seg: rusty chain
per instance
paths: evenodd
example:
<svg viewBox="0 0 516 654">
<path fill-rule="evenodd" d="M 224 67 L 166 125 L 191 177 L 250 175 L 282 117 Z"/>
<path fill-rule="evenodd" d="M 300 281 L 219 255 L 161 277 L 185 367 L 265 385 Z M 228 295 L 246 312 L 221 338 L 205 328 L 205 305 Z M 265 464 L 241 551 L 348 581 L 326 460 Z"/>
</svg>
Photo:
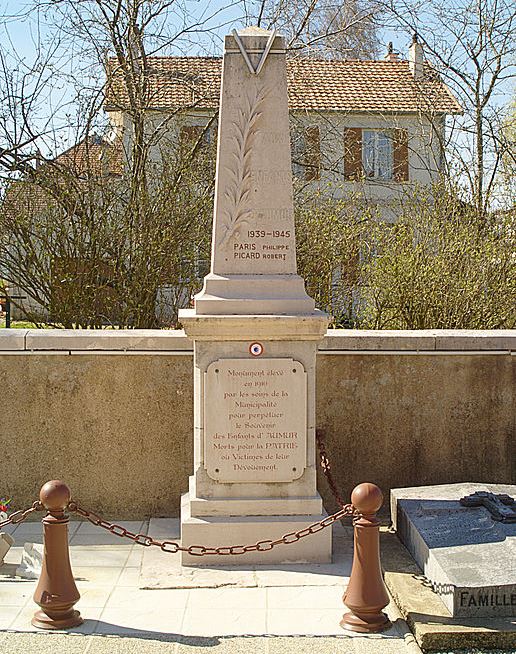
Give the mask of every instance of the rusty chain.
<svg viewBox="0 0 516 654">
<path fill-rule="evenodd" d="M 316 429 L 316 441 L 320 457 L 320 464 L 331 491 L 335 499 L 339 506 L 343 507 L 346 505 L 339 491 L 332 474 L 330 462 L 324 445 L 325 433 L 323 429 Z"/>
<path fill-rule="evenodd" d="M 168 553 L 186 552 L 193 556 L 220 555 L 239 555 L 256 551 L 268 551 L 279 545 L 286 545 L 294 543 L 305 537 L 316 533 L 345 517 L 357 517 L 359 513 L 352 504 L 346 504 L 342 498 L 339 492 L 332 475 L 330 462 L 324 446 L 324 434 L 323 430 L 316 430 L 316 440 L 320 455 L 320 464 L 327 479 L 332 492 L 341 509 L 335 513 L 298 531 L 288 533 L 275 540 L 266 539 L 250 545 L 239 545 L 212 547 L 201 545 L 183 546 L 174 541 L 159 541 L 148 535 L 132 532 L 121 525 L 107 521 L 97 514 L 81 507 L 76 501 L 69 501 L 68 510 L 81 516 L 93 524 L 102 528 L 117 536 L 130 539 L 135 543 L 146 547 L 155 546 Z"/>
<path fill-rule="evenodd" d="M 71 500 L 68 505 L 68 510 L 81 516 L 93 524 L 102 528 L 117 536 L 127 538 L 142 546 L 158 546 L 163 552 L 174 553 L 182 550 L 193 556 L 218 555 L 238 555 L 256 551 L 268 551 L 279 545 L 286 545 L 294 543 L 305 537 L 316 533 L 345 517 L 355 517 L 359 514 L 352 504 L 345 504 L 339 492 L 331 472 L 331 466 L 324 445 L 324 434 L 323 430 L 316 430 L 316 440 L 320 455 L 320 463 L 333 494 L 341 509 L 333 514 L 300 530 L 288 533 L 275 540 L 266 539 L 250 545 L 239 545 L 212 547 L 200 545 L 192 545 L 185 547 L 174 541 L 160 541 L 141 533 L 135 534 L 121 525 L 109 522 L 93 512 L 79 506 L 77 502 Z M 0 529 L 10 524 L 16 525 L 25 521 L 30 514 L 45 509 L 40 501 L 35 501 L 30 508 L 14 512 L 5 520 L 0 522 Z"/>
<path fill-rule="evenodd" d="M 119 524 L 111 523 L 100 516 L 79 506 L 76 502 L 72 501 L 68 505 L 68 510 L 81 516 L 93 524 L 102 528 L 117 536 L 127 538 L 138 544 L 146 547 L 155 546 L 168 553 L 185 552 L 193 556 L 220 555 L 238 555 L 256 551 L 268 551 L 281 544 L 287 545 L 294 543 L 307 536 L 318 532 L 345 517 L 357 515 L 355 508 L 350 504 L 346 505 L 339 511 L 314 524 L 297 531 L 288 533 L 275 540 L 263 540 L 251 545 L 238 545 L 214 547 L 199 545 L 182 546 L 174 541 L 160 541 L 141 533 L 135 534 Z"/>
<path fill-rule="evenodd" d="M 20 510 L 12 513 L 6 520 L 0 522 L 0 529 L 10 524 L 16 525 L 21 523 L 25 521 L 29 515 L 36 511 L 40 511 L 44 510 L 44 508 L 40 501 L 35 501 L 30 508 L 24 510 Z"/>
</svg>

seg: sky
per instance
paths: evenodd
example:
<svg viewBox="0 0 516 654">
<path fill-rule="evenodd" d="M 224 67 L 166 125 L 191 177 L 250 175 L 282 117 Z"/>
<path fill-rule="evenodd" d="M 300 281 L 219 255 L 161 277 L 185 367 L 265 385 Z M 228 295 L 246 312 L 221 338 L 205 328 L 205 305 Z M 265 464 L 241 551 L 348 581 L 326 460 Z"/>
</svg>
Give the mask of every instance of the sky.
<svg viewBox="0 0 516 654">
<path fill-rule="evenodd" d="M 181 42 L 181 53 L 194 55 L 211 54 L 221 54 L 223 36 L 234 28 L 251 24 L 244 14 L 250 13 L 251 3 L 242 2 L 236 3 L 226 0 L 192 0 L 180 2 L 182 8 L 186 8 L 190 15 L 207 22 L 197 31 L 192 31 L 188 38 Z M 45 24 L 43 18 L 38 22 L 33 18 L 27 17 L 27 10 L 34 7 L 35 2 L 31 0 L 0 0 L 0 15 L 8 17 L 1 26 L 0 39 L 6 43 L 12 43 L 19 55 L 29 60 L 34 54 L 38 38 L 47 36 L 51 31 L 53 26 Z M 406 56 L 410 40 L 408 36 L 398 34 L 390 30 L 382 30 L 379 35 L 381 43 L 386 50 L 388 41 L 393 41 L 394 48 Z M 177 16 L 176 25 L 180 24 L 181 19 Z M 210 35 L 205 32 L 207 28 L 211 29 Z"/>
</svg>

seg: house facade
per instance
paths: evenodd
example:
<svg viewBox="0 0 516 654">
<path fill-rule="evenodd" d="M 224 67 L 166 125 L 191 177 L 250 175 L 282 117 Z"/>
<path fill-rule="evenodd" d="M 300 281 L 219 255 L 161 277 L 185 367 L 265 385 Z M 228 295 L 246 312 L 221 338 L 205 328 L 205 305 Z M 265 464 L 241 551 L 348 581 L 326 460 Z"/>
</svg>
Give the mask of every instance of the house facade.
<svg viewBox="0 0 516 654">
<path fill-rule="evenodd" d="M 461 113 L 461 107 L 450 91 L 424 59 L 421 46 L 415 37 L 404 60 L 390 49 L 386 57 L 378 61 L 289 58 L 287 64 L 293 170 L 297 187 L 311 193 L 316 188 L 326 189 L 337 196 L 352 192 L 361 194 L 375 205 L 384 220 L 396 220 L 396 207 L 403 195 L 419 186 L 428 187 L 437 180 L 445 165 L 446 117 Z M 221 59 L 194 57 L 152 58 L 148 60 L 146 115 L 150 131 L 162 129 L 161 146 L 157 143 L 152 157 L 157 161 L 165 155 L 164 143 L 197 139 L 203 131 L 205 140 L 216 139 L 216 116 L 220 91 Z M 111 124 L 123 141 L 126 152 L 130 152 L 132 128 L 128 110 L 128 98 L 121 72 L 113 59 L 109 61 L 105 108 Z"/>
</svg>

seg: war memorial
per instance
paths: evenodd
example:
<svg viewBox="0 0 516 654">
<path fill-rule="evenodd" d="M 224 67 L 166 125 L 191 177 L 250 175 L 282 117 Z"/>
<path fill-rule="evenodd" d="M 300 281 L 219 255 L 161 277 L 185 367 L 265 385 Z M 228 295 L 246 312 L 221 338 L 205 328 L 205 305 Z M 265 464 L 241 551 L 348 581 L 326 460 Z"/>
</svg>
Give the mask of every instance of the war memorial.
<svg viewBox="0 0 516 654">
<path fill-rule="evenodd" d="M 363 646 L 352 640 L 338 640 L 343 652 L 404 652 L 407 633 L 391 623 L 406 620 L 428 652 L 453 637 L 460 645 L 515 646 L 516 631 L 511 619 L 516 612 L 516 486 L 507 484 L 469 483 L 398 488 L 391 491 L 392 533 L 383 528 L 381 542 L 385 588 L 378 555 L 381 491 L 370 483 L 360 484 L 336 514 L 328 515 L 317 487 L 316 406 L 316 362 L 318 349 L 327 332 L 328 318 L 307 294 L 303 280 L 297 273 L 284 38 L 275 32 L 249 27 L 225 37 L 220 110 L 211 267 L 193 307 L 180 313 L 186 336 L 193 342 L 193 468 L 187 492 L 182 496 L 179 521 L 154 515 L 147 522 L 118 524 L 82 507 L 79 497 L 58 481 L 43 486 L 39 502 L 15 518 L 12 533 L 18 548 L 29 538 L 21 522 L 44 508 L 45 547 L 41 575 L 33 597 L 41 609 L 31 621 L 39 629 L 80 629 L 89 607 L 74 608 L 81 597 L 74 580 L 74 546 L 95 545 L 95 534 L 104 530 L 98 546 L 111 547 L 118 537 L 143 552 L 133 589 L 159 603 L 160 593 L 226 590 L 234 593 L 304 586 L 311 588 L 316 603 L 316 590 L 334 588 L 347 576 L 341 625 L 314 635 L 338 637 L 349 630 L 364 634 Z M 118 614 L 107 602 L 91 633 L 119 633 L 105 625 Z M 277 633 L 271 626 L 251 627 L 245 620 L 226 635 L 264 635 Z M 423 607 L 439 603 L 439 626 L 427 632 Z M 95 531 L 84 532 L 67 515 L 84 518 Z M 402 613 L 383 614 L 389 600 L 388 589 Z M 305 634 L 301 609 L 299 627 L 290 627 L 289 635 Z M 0 569 L 0 587 L 9 575 Z M 195 634 L 203 627 L 198 622 L 189 630 Z M 391 649 L 388 639 L 394 637 L 397 649 Z M 119 567 L 126 574 L 129 559 Z M 375 438 L 375 424 L 371 424 L 371 440 Z M 366 640 L 374 632 L 378 640 Z"/>
<path fill-rule="evenodd" d="M 265 532 L 270 539 L 306 526 L 323 518 L 322 500 L 316 489 L 315 416 L 315 361 L 317 345 L 326 332 L 328 319 L 305 293 L 304 282 L 297 274 L 292 189 L 284 38 L 251 28 L 226 37 L 222 83 L 212 248 L 212 267 L 192 310 L 182 311 L 180 317 L 188 336 L 194 340 L 195 389 L 194 428 L 195 468 L 188 495 L 183 498 L 181 524 L 183 540 L 198 542 L 215 539 L 223 544 L 258 541 Z M 324 530 L 308 543 L 300 542 L 286 551 L 272 551 L 267 555 L 270 561 L 297 560 L 324 562 L 331 560 L 331 530 Z M 262 560 L 263 553 L 244 556 L 251 562 Z M 185 557 L 184 562 L 196 562 Z"/>
</svg>

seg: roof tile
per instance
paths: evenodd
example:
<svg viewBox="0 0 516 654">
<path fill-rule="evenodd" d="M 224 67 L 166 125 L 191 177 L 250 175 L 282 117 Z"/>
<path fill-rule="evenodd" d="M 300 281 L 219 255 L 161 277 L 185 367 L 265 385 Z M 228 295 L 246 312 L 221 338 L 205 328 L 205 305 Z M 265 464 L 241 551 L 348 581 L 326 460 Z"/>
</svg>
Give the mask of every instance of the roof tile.
<svg viewBox="0 0 516 654">
<path fill-rule="evenodd" d="M 417 81 L 411 74 L 408 61 L 325 60 L 308 58 L 287 58 L 289 105 L 291 111 L 311 110 L 315 111 L 421 113 L 454 114 L 462 112 L 461 107 L 448 88 L 440 79 L 434 69 L 425 64 L 425 75 Z M 149 57 L 148 62 L 148 91 L 147 108 L 155 109 L 199 108 L 213 110 L 218 108 L 222 58 L 192 57 Z M 105 107 L 107 111 L 127 108 L 128 100 L 121 71 L 115 59 L 110 59 Z"/>
</svg>

